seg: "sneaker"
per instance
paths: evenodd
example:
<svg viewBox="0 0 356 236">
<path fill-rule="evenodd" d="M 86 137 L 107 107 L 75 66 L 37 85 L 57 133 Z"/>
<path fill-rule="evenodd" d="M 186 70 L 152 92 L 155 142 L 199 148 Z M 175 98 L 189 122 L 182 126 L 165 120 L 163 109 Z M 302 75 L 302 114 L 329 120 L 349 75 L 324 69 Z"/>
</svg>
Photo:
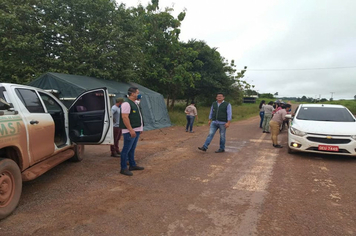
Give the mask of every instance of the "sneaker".
<svg viewBox="0 0 356 236">
<path fill-rule="evenodd" d="M 263 131 L 263 133 L 266 133 L 266 131 Z"/>
<path fill-rule="evenodd" d="M 184 131 L 187 132 L 188 132 L 188 130 Z"/>
<path fill-rule="evenodd" d="M 267 133 L 271 133 L 268 131 L 264 132 Z"/>
<path fill-rule="evenodd" d="M 137 166 L 130 166 L 129 169 L 131 171 L 140 170 L 144 170 L 144 167 L 142 167 L 135 165 Z"/>
<path fill-rule="evenodd" d="M 280 145 L 272 145 L 276 148 L 282 148 L 282 146 Z"/>
<path fill-rule="evenodd" d="M 111 153 L 111 157 L 120 157 L 121 155 L 117 153 Z"/>
<path fill-rule="evenodd" d="M 190 131 L 190 133 L 194 133 L 194 131 Z"/>
<path fill-rule="evenodd" d="M 216 153 L 221 153 L 226 151 L 223 149 L 219 149 L 214 152 Z"/>
<path fill-rule="evenodd" d="M 198 147 L 199 150 L 206 152 L 207 149 L 204 147 Z"/>
<path fill-rule="evenodd" d="M 127 169 L 121 169 L 120 173 L 124 175 L 131 176 L 133 175 L 133 173 Z"/>
</svg>

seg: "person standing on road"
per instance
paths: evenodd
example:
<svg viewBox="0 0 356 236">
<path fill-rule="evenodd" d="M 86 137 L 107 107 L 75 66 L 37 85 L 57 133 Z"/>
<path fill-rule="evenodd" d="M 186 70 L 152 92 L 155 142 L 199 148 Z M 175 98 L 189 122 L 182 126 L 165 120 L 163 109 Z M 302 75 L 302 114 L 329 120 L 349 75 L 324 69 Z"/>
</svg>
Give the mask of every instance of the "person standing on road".
<svg viewBox="0 0 356 236">
<path fill-rule="evenodd" d="M 145 168 L 138 166 L 137 167 L 134 157 L 137 144 L 139 137 L 143 130 L 143 121 L 140 108 L 135 101 L 136 101 L 139 94 L 138 88 L 134 87 L 130 87 L 128 90 L 128 98 L 121 106 L 121 114 L 122 122 L 120 122 L 124 139 L 124 143 L 123 148 L 121 154 L 121 168 L 120 173 L 124 175 L 131 176 L 134 174 L 130 171 L 142 170 Z M 129 170 L 127 167 L 127 159 L 129 162 Z"/>
<path fill-rule="evenodd" d="M 282 109 L 281 104 L 282 103 L 278 100 L 274 103 L 274 107 L 273 105 L 274 109 L 272 113 L 272 116 L 278 111 Z"/>
<path fill-rule="evenodd" d="M 120 121 L 121 108 L 120 107 L 123 101 L 124 101 L 123 98 L 117 98 L 116 101 L 115 105 L 112 106 L 111 111 L 112 111 L 114 126 L 113 124 L 114 138 L 114 145 L 110 145 L 111 155 L 113 157 L 120 157 L 119 145 L 119 141 L 121 137 L 122 131 L 123 130 L 119 127 Z"/>
<path fill-rule="evenodd" d="M 217 130 L 219 129 L 220 133 L 220 148 L 216 151 L 214 152 L 219 153 L 225 152 L 225 142 L 226 130 L 230 125 L 230 124 L 232 117 L 232 109 L 231 104 L 223 100 L 225 98 L 223 93 L 218 93 L 216 97 L 216 102 L 213 102 L 210 112 L 209 116 L 209 120 L 208 124 L 210 125 L 210 130 L 207 138 L 203 146 L 202 147 L 198 147 L 199 150 L 206 151 L 214 136 Z"/>
<path fill-rule="evenodd" d="M 196 106 L 195 108 L 195 103 L 193 100 L 190 105 L 186 107 L 185 111 L 186 115 L 187 123 L 186 128 L 186 132 L 188 132 L 188 127 L 190 133 L 191 133 L 195 132 L 192 130 L 195 118 L 198 120 L 198 116 Z"/>
<path fill-rule="evenodd" d="M 271 138 L 273 143 L 273 147 L 278 148 L 282 148 L 282 146 L 278 144 L 278 136 L 280 131 L 280 127 L 287 114 L 291 109 L 291 105 L 289 104 L 285 104 L 283 107 L 274 114 L 269 124 L 271 128 L 271 133 L 272 131 Z"/>
<path fill-rule="evenodd" d="M 264 119 L 264 109 L 263 109 L 265 105 L 265 100 L 262 100 L 260 103 L 259 107 L 260 111 L 260 128 L 262 128 L 262 124 Z"/>
<path fill-rule="evenodd" d="M 274 109 L 273 106 L 273 101 L 270 101 L 268 104 L 263 107 L 264 111 L 264 117 L 262 126 L 263 128 L 263 133 L 270 133 L 269 130 L 269 123 L 272 117 L 272 113 Z"/>
</svg>

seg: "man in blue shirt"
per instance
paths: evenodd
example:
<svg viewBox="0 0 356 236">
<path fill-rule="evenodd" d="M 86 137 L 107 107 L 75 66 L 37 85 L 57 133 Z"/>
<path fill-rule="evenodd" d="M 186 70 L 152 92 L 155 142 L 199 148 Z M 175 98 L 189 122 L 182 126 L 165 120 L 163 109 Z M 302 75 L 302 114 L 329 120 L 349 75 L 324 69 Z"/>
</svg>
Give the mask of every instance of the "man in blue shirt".
<svg viewBox="0 0 356 236">
<path fill-rule="evenodd" d="M 209 116 L 209 121 L 210 129 L 209 134 L 203 146 L 202 147 L 198 147 L 199 150 L 206 151 L 214 136 L 217 130 L 219 129 L 220 133 L 220 148 L 216 151 L 214 152 L 219 153 L 225 152 L 225 143 L 226 129 L 230 126 L 230 122 L 232 118 L 232 111 L 231 104 L 227 102 L 224 101 L 224 97 L 225 98 L 223 93 L 218 93 L 216 97 L 216 101 L 212 104 Z"/>
<path fill-rule="evenodd" d="M 124 98 L 117 98 L 116 101 L 116 103 L 112 106 L 111 111 L 112 111 L 113 119 L 114 125 L 113 123 L 114 139 L 114 145 L 112 145 L 110 146 L 111 154 L 112 157 L 120 157 L 119 145 L 119 141 L 122 133 L 122 129 L 120 127 L 119 129 L 120 117 L 121 109 L 120 107 L 124 100 L 122 99 Z"/>
</svg>

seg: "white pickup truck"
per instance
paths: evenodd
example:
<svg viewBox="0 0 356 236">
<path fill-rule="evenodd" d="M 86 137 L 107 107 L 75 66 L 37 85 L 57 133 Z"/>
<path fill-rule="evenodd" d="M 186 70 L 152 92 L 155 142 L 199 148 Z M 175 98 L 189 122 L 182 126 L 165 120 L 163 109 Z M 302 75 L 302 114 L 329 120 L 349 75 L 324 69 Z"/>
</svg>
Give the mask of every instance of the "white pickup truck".
<svg viewBox="0 0 356 236">
<path fill-rule="evenodd" d="M 63 103 L 52 94 L 41 89 L 17 84 L 0 83 L 0 220 L 11 214 L 18 204 L 22 190 L 22 181 L 29 181 L 34 179 L 59 164 L 68 159 L 75 161 L 82 161 L 84 152 L 84 144 L 113 144 L 113 125 L 108 92 L 106 88 L 100 88 L 84 92 L 75 100 L 68 110 Z"/>
</svg>

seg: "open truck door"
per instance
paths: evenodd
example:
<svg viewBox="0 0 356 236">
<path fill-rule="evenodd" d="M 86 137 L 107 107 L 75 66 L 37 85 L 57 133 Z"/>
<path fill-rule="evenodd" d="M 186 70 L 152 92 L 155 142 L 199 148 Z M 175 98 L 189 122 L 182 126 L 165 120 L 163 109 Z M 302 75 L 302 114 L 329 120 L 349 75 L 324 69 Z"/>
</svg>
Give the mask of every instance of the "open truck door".
<svg viewBox="0 0 356 236">
<path fill-rule="evenodd" d="M 90 90 L 84 92 L 80 95 L 77 98 L 70 107 L 68 111 L 69 131 L 69 137 L 71 141 L 77 144 L 113 144 L 113 122 L 110 105 L 109 94 L 106 88 L 100 88 L 96 89 Z"/>
</svg>

